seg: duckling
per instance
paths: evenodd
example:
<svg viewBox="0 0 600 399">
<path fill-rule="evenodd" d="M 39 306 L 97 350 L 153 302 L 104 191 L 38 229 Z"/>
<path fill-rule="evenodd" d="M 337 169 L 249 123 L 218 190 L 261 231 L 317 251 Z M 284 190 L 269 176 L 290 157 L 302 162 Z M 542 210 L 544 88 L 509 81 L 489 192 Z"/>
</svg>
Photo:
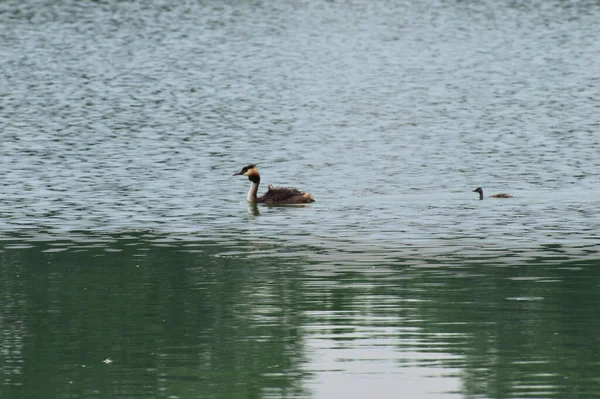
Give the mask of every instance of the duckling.
<svg viewBox="0 0 600 399">
<path fill-rule="evenodd" d="M 274 187 L 272 185 L 268 185 L 268 190 L 263 196 L 259 197 L 257 195 L 258 189 L 260 182 L 260 174 L 255 164 L 251 164 L 242 168 L 240 172 L 233 174 L 233 176 L 240 175 L 247 176 L 251 182 L 251 186 L 248 192 L 247 199 L 249 202 L 256 203 L 262 203 L 270 205 L 298 204 L 315 202 L 314 196 L 307 192 L 302 192 L 294 188 Z"/>
<path fill-rule="evenodd" d="M 493 198 L 512 198 L 513 196 L 509 194 L 504 193 L 500 193 L 498 194 L 494 194 L 488 197 Z M 473 192 L 475 192 L 479 193 L 479 199 L 482 200 L 483 200 L 484 197 L 482 188 L 481 187 L 477 187 Z"/>
</svg>

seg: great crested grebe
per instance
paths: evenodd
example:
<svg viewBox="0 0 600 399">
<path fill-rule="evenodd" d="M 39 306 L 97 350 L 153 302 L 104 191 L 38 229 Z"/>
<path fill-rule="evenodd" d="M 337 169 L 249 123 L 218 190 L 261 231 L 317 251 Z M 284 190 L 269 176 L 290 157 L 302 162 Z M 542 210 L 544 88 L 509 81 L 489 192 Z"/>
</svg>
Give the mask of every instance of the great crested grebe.
<svg viewBox="0 0 600 399">
<path fill-rule="evenodd" d="M 260 175 L 256 165 L 251 164 L 242 168 L 240 172 L 233 174 L 233 176 L 240 175 L 247 176 L 251 182 L 251 186 L 248 192 L 247 201 L 254 203 L 262 203 L 270 205 L 298 204 L 316 202 L 311 194 L 306 192 L 302 192 L 294 188 L 274 187 L 271 185 L 268 186 L 268 190 L 263 196 L 259 197 L 257 195 L 258 189 L 260 182 Z"/>
<path fill-rule="evenodd" d="M 493 198 L 512 198 L 513 196 L 509 194 L 504 193 L 500 193 L 498 194 L 494 194 L 488 197 Z M 479 193 L 479 199 L 482 200 L 483 200 L 484 197 L 482 188 L 481 187 L 477 187 L 473 192 L 475 192 Z"/>
</svg>

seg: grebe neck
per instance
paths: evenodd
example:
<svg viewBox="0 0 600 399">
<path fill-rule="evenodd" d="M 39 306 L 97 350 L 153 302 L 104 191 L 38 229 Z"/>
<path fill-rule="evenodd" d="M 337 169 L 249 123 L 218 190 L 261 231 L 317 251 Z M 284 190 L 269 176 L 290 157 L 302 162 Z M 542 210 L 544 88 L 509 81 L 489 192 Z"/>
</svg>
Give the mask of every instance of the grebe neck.
<svg viewBox="0 0 600 399">
<path fill-rule="evenodd" d="M 258 202 L 258 198 L 257 194 L 260 181 L 260 177 L 258 176 L 249 176 L 249 180 L 251 181 L 251 186 L 248 192 L 247 199 L 250 202 L 256 203 Z"/>
</svg>

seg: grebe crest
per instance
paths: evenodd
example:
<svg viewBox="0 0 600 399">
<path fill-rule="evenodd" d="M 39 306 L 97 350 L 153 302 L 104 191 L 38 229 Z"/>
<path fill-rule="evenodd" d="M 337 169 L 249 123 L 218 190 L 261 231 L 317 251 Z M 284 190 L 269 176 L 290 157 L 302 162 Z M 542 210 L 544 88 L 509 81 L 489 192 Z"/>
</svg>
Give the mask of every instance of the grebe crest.
<svg viewBox="0 0 600 399">
<path fill-rule="evenodd" d="M 257 195 L 258 189 L 260 182 L 260 174 L 255 164 L 249 164 L 241 169 L 240 172 L 233 174 L 234 176 L 239 175 L 247 176 L 251 182 L 251 186 L 247 198 L 248 201 L 254 203 L 262 203 L 270 205 L 300 204 L 313 202 L 315 201 L 311 193 L 306 192 L 302 192 L 294 188 L 276 187 L 272 185 L 268 185 L 268 190 L 263 196 L 259 197 Z"/>
<path fill-rule="evenodd" d="M 493 198 L 512 198 L 513 196 L 509 194 L 505 193 L 497 193 L 499 194 L 494 194 L 488 197 Z M 473 192 L 475 192 L 479 193 L 479 199 L 482 200 L 483 200 L 484 197 L 482 188 L 481 187 L 477 187 Z"/>
</svg>

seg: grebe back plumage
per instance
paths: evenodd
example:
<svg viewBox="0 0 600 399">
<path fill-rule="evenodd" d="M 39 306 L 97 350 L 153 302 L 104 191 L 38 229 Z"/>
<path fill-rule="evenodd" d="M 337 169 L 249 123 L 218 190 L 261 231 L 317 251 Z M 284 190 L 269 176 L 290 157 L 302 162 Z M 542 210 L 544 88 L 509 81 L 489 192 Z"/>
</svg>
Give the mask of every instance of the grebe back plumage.
<svg viewBox="0 0 600 399">
<path fill-rule="evenodd" d="M 509 194 L 504 193 L 500 193 L 498 194 L 494 194 L 488 197 L 493 198 L 512 198 L 513 196 Z M 475 192 L 479 193 L 479 199 L 482 200 L 483 200 L 484 197 L 482 188 L 481 187 L 477 187 L 473 192 Z"/>
<path fill-rule="evenodd" d="M 254 203 L 262 203 L 270 205 L 298 204 L 316 202 L 311 194 L 306 192 L 302 192 L 294 188 L 276 187 L 269 185 L 268 190 L 263 196 L 259 197 L 257 195 L 258 189 L 260 182 L 260 174 L 255 164 L 251 164 L 242 168 L 240 172 L 233 174 L 234 176 L 239 175 L 247 176 L 251 182 L 251 186 L 247 198 L 248 201 Z"/>
</svg>

